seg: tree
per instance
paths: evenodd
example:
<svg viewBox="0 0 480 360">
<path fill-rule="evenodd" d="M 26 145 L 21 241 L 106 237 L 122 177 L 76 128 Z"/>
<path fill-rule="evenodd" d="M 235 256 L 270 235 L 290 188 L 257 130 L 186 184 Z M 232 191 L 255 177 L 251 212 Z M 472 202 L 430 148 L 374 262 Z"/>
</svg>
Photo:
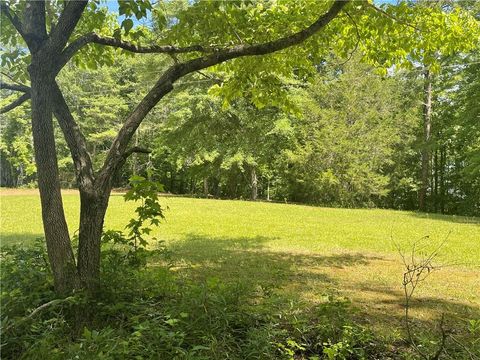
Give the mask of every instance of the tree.
<svg viewBox="0 0 480 360">
<path fill-rule="evenodd" d="M 407 84 L 402 78 L 378 76 L 373 67 L 360 63 L 355 58 L 346 64 L 339 66 L 325 66 L 309 87 L 295 91 L 294 100 L 301 108 L 302 117 L 292 117 L 295 145 L 291 150 L 284 153 L 283 169 L 282 173 L 286 196 L 291 200 L 321 204 L 348 206 L 369 206 L 382 204 L 389 192 L 399 186 L 392 178 L 397 175 L 393 166 L 399 154 L 404 152 L 412 144 L 409 140 L 416 129 L 414 125 L 418 118 L 412 99 L 407 93 Z"/>
<path fill-rule="evenodd" d="M 390 8 L 394 14 L 376 8 L 367 2 L 356 4 L 338 0 L 331 3 L 320 3 L 313 1 L 263 4 L 258 3 L 206 1 L 190 3 L 172 17 L 158 8 L 153 10 L 149 0 L 119 1 L 119 14 L 126 17 L 119 28 L 115 26 L 116 19 L 99 7 L 96 1 L 47 2 L 43 1 L 10 2 L 1 0 L 2 20 L 6 20 L 1 36 L 2 43 L 7 50 L 2 56 L 2 61 L 10 70 L 10 74 L 16 81 L 29 80 L 30 85 L 2 83 L 1 89 L 24 92 L 22 96 L 1 111 L 9 110 L 31 98 L 32 129 L 45 237 L 56 288 L 60 293 L 81 287 L 93 291 L 97 288 L 100 266 L 100 239 L 113 179 L 131 154 L 142 150 L 128 145 L 142 121 L 157 103 L 173 90 L 173 84 L 181 78 L 210 67 L 249 69 L 225 84 L 222 90 L 227 99 L 240 95 L 249 87 L 256 104 L 264 101 L 279 84 L 279 76 L 293 73 L 308 74 L 321 59 L 324 53 L 336 42 L 338 51 L 348 53 L 360 42 L 358 26 L 363 27 L 369 40 L 381 33 L 382 47 L 377 55 L 371 51 L 365 55 L 384 65 L 386 55 L 395 51 L 395 59 L 402 58 L 415 43 L 411 40 L 405 41 L 405 35 L 395 26 L 416 18 L 416 8 L 405 5 Z M 172 56 L 173 61 L 134 109 L 126 115 L 123 124 L 113 140 L 101 168 L 95 171 L 84 135 L 75 121 L 55 78 L 70 60 L 93 67 L 100 63 L 113 61 L 112 48 L 134 53 L 152 53 Z M 80 221 L 77 263 L 71 245 L 61 197 L 52 114 L 57 119 L 72 157 L 80 193 Z M 442 41 L 428 35 L 432 21 L 426 23 L 423 44 L 431 45 L 438 41 L 449 42 L 452 37 L 445 27 L 432 32 L 432 36 L 442 35 Z M 146 16 L 150 10 L 156 20 L 155 34 L 145 28 L 133 29 L 133 15 L 138 19 Z M 432 18 L 442 20 L 446 15 L 437 9 L 429 10 L 421 7 L 419 20 Z M 346 9 L 344 20 L 352 19 L 350 26 L 328 26 L 341 12 Z M 388 41 L 399 37 L 405 42 L 395 43 Z M 456 38 L 466 35 L 461 31 L 455 33 Z M 281 101 L 281 92 L 277 92 L 276 101 Z M 464 20 L 459 18 L 451 27 Z M 323 36 L 313 36 L 323 30 Z M 287 55 L 283 50 L 293 48 Z M 397 22 L 396 17 L 405 19 Z"/>
<path fill-rule="evenodd" d="M 480 169 L 480 129 L 478 120 L 480 111 L 477 100 L 480 88 L 478 51 L 470 54 L 464 58 L 465 65 L 457 66 L 458 59 L 452 59 L 450 65 L 446 64 L 443 71 L 436 79 L 434 85 L 437 90 L 436 109 L 433 118 L 436 124 L 436 128 L 432 135 L 431 147 L 433 155 L 432 168 L 432 189 L 430 210 L 443 213 L 473 215 L 478 215 L 480 207 L 480 185 L 479 181 Z"/>
<path fill-rule="evenodd" d="M 25 92 L 21 99 L 31 97 L 32 117 L 32 128 L 45 236 L 56 289 L 60 292 L 65 292 L 73 288 L 84 287 L 94 291 L 98 281 L 100 265 L 100 239 L 114 175 L 125 162 L 126 158 L 138 149 L 127 147 L 137 128 L 148 113 L 161 99 L 173 89 L 173 83 L 183 76 L 238 57 L 269 54 L 303 42 L 327 25 L 347 3 L 343 1 L 335 1 L 328 11 L 320 16 L 309 26 L 285 37 L 252 45 L 244 44 L 218 49 L 195 45 L 180 47 L 155 45 L 147 47 L 137 46 L 115 38 L 104 37 L 91 33 L 79 36 L 72 41 L 71 37 L 74 32 L 87 5 L 87 1 L 74 1 L 66 3 L 56 23 L 51 23 L 49 34 L 47 30 L 46 2 L 40 1 L 26 2 L 17 6 L 1 1 L 2 14 L 21 36 L 29 50 L 31 58 L 28 68 L 30 88 L 4 85 L 3 88 Z M 101 170 L 95 174 L 83 135 L 80 131 L 56 82 L 55 78 L 68 61 L 83 47 L 90 43 L 111 46 L 142 53 L 199 53 L 203 55 L 172 65 L 162 76 L 134 110 L 129 114 L 114 140 Z M 52 113 L 57 118 L 70 150 L 75 166 L 81 199 L 78 262 L 76 266 L 62 203 L 52 120 Z M 139 1 L 134 8 L 141 15 L 150 7 L 148 2 Z M 129 31 L 129 22 L 124 22 L 125 29 Z M 123 7 L 125 12 L 134 10 Z"/>
</svg>

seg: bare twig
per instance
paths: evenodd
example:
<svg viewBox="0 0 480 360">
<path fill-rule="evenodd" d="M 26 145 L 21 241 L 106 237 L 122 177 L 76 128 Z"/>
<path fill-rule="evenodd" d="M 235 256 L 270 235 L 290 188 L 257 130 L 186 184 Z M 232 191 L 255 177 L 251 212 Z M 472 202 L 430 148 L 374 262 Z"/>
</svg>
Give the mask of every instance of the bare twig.
<svg viewBox="0 0 480 360">
<path fill-rule="evenodd" d="M 441 341 L 434 355 L 431 356 L 420 349 L 416 342 L 414 334 L 410 324 L 410 316 L 409 312 L 412 298 L 414 293 L 420 282 L 424 281 L 433 271 L 441 268 L 433 264 L 433 260 L 438 256 L 440 250 L 445 244 L 451 232 L 449 232 L 445 238 L 430 253 L 419 258 L 419 251 L 424 249 L 425 245 L 422 246 L 421 242 L 429 238 L 429 236 L 422 237 L 413 244 L 410 256 L 407 257 L 398 243 L 395 244 L 404 264 L 405 270 L 402 283 L 404 290 L 405 307 L 404 318 L 407 335 L 410 343 L 417 353 L 425 360 L 438 360 L 444 349 L 448 335 L 444 327 L 444 315 L 443 313 L 439 325 L 441 336 Z"/>
<path fill-rule="evenodd" d="M 470 360 L 476 360 L 480 359 L 479 357 L 474 354 L 460 341 L 457 338 L 450 334 L 450 339 L 451 339 L 465 351 L 466 351 L 470 358 Z"/>
<path fill-rule="evenodd" d="M 3 328 L 3 332 L 5 332 L 18 325 L 26 321 L 31 319 L 44 310 L 51 307 L 72 301 L 75 297 L 71 296 L 63 299 L 55 299 L 43 304 L 36 308 L 29 314 L 18 321 L 14 323 L 12 323 L 4 329 Z"/>
</svg>

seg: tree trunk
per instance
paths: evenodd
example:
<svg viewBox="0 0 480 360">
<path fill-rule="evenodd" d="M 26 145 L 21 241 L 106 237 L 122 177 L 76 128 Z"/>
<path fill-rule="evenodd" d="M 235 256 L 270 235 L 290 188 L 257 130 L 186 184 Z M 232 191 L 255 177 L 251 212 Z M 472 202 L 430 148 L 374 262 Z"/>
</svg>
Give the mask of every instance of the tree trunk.
<svg viewBox="0 0 480 360">
<path fill-rule="evenodd" d="M 78 275 L 75 265 L 75 260 L 64 212 L 60 188 L 52 115 L 52 110 L 48 98 L 50 91 L 48 84 L 49 80 L 41 76 L 40 67 L 30 67 L 31 91 L 32 125 L 38 183 L 40 193 L 42 212 L 42 217 L 46 243 L 56 291 L 60 293 L 66 293 L 79 286 Z"/>
<path fill-rule="evenodd" d="M 133 175 L 137 175 L 138 173 L 138 157 L 136 153 L 132 154 L 132 173 Z M 135 135 L 135 146 L 138 147 L 139 143 L 139 135 L 140 127 L 136 130 Z"/>
<path fill-rule="evenodd" d="M 258 181 L 255 167 L 252 167 L 251 174 L 251 198 L 253 201 L 257 200 L 258 194 Z"/>
<path fill-rule="evenodd" d="M 21 163 L 18 168 L 18 173 L 17 177 L 16 186 L 17 187 L 23 186 L 24 182 L 25 173 L 24 172 L 24 167 L 23 163 Z"/>
<path fill-rule="evenodd" d="M 424 75 L 424 93 L 423 116 L 423 143 L 421 157 L 421 183 L 419 193 L 419 211 L 426 211 L 427 207 L 426 203 L 427 191 L 429 184 L 429 171 L 430 153 L 429 144 L 431 136 L 431 125 L 432 103 L 432 79 L 429 70 L 425 70 Z"/>
<path fill-rule="evenodd" d="M 439 168 L 438 159 L 438 149 L 435 149 L 434 158 L 434 212 L 438 212 L 438 203 L 439 197 L 438 190 L 439 186 L 438 185 L 439 177 L 438 175 L 439 171 L 438 166 Z"/>
<path fill-rule="evenodd" d="M 81 189 L 80 192 L 80 199 L 81 203 L 80 208 L 79 246 L 78 251 L 78 271 L 82 286 L 92 293 L 96 292 L 99 286 L 101 245 L 101 237 L 103 229 L 104 219 L 110 194 L 110 190 L 99 192 L 86 191 Z"/>
<path fill-rule="evenodd" d="M 440 180 L 439 178 L 440 186 L 440 211 L 443 215 L 445 212 L 445 168 L 446 152 L 445 147 L 442 147 L 440 151 Z"/>
<path fill-rule="evenodd" d="M 0 154 L 0 176 L 1 174 L 0 182 L 0 186 L 5 187 L 16 187 L 16 185 L 17 181 L 15 181 L 14 176 L 13 166 L 11 164 L 1 152 Z"/>
<path fill-rule="evenodd" d="M 298 32 L 276 40 L 254 45 L 241 45 L 173 65 L 164 73 L 125 121 L 113 143 L 98 177 L 94 180 L 91 162 L 86 149 L 85 140 L 69 111 L 67 106 L 62 104 L 62 95 L 55 82 L 55 76 L 79 49 L 91 42 L 123 48 L 122 43 L 115 39 L 113 44 L 107 39 L 102 40 L 95 34 L 88 34 L 73 41 L 67 46 L 68 41 L 75 29 L 88 1 L 70 1 L 64 8 L 56 24 L 47 32 L 44 1 L 26 1 L 23 16 L 11 15 L 8 3 L 2 1 L 1 9 L 25 41 L 31 56 L 29 68 L 31 87 L 30 92 L 32 103 L 32 129 L 42 210 L 42 217 L 48 253 L 53 273 L 56 290 L 63 293 L 82 285 L 92 289 L 97 287 L 100 268 L 100 239 L 113 178 L 120 166 L 124 164 L 127 147 L 133 134 L 150 110 L 167 94 L 173 89 L 173 83 L 185 75 L 240 57 L 263 55 L 282 50 L 301 43 L 322 29 L 337 15 L 347 2 L 338 0 L 310 26 Z M 75 163 L 81 196 L 81 206 L 78 263 L 77 269 L 64 213 L 61 195 L 52 118 L 53 105 L 59 114 L 61 127 Z M 252 174 L 255 178 L 252 197 L 256 198 L 256 174 Z M 127 50 L 135 52 L 140 48 L 127 46 Z M 182 188 L 188 186 L 182 173 Z M 50 103 L 52 96 L 58 99 Z"/>
<path fill-rule="evenodd" d="M 267 201 L 270 201 L 270 178 L 268 178 L 267 181 Z"/>
<path fill-rule="evenodd" d="M 208 183 L 208 179 L 206 176 L 203 180 L 203 188 L 204 196 L 207 197 L 208 197 L 209 193 Z"/>
</svg>

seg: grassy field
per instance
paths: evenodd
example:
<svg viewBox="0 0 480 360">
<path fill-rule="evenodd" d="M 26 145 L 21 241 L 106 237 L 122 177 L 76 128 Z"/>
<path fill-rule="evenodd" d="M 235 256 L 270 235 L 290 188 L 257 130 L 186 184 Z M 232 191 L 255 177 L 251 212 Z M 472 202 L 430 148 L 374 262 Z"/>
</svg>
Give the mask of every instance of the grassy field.
<svg viewBox="0 0 480 360">
<path fill-rule="evenodd" d="M 312 303 L 322 301 L 323 295 L 333 293 L 347 297 L 360 309 L 358 318 L 376 328 L 391 331 L 392 324 L 400 326 L 402 311 L 402 266 L 395 242 L 408 252 L 416 240 L 428 234 L 427 248 L 433 249 L 448 236 L 437 263 L 446 266 L 433 273 L 418 289 L 412 315 L 419 321 L 429 322 L 438 317 L 441 312 L 446 312 L 459 319 L 480 318 L 480 219 L 450 216 L 418 214 L 414 212 L 358 209 L 337 209 L 270 203 L 164 197 L 161 202 L 167 207 L 166 220 L 152 235 L 166 241 L 173 254 L 176 272 L 192 278 L 204 279 L 214 276 L 226 282 L 242 281 L 251 282 L 264 291 L 271 291 Z M 1 212 L 0 234 L 2 245 L 17 243 L 27 244 L 42 234 L 39 197 L 34 193 L 15 194 L 0 192 Z M 106 221 L 106 229 L 122 229 L 133 214 L 134 204 L 125 203 L 121 195 L 112 195 Z M 74 193 L 65 193 L 64 203 L 71 232 L 77 228 L 79 197 Z"/>
</svg>

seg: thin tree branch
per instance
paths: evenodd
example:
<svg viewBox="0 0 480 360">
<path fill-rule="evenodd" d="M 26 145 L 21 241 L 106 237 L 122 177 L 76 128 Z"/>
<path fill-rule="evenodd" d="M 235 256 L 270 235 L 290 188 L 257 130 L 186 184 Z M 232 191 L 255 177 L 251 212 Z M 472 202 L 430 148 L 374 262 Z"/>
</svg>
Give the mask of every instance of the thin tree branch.
<svg viewBox="0 0 480 360">
<path fill-rule="evenodd" d="M 59 305 L 65 303 L 74 301 L 76 299 L 72 296 L 62 299 L 55 299 L 43 304 L 36 308 L 28 315 L 22 318 L 16 323 L 11 323 L 10 325 L 3 329 L 3 332 L 5 332 L 26 321 L 31 319 L 44 310 L 53 306 Z"/>
<path fill-rule="evenodd" d="M 343 62 L 337 65 L 342 66 L 346 64 L 346 63 L 350 61 L 358 49 L 359 44 L 361 40 L 360 32 L 357 24 L 353 17 L 346 11 L 345 12 L 345 13 L 354 25 L 356 32 L 357 40 L 354 48 L 350 53 L 347 59 Z"/>
<path fill-rule="evenodd" d="M 148 154 L 152 152 L 148 149 L 142 148 L 143 147 L 134 146 L 126 151 L 120 159 L 117 166 L 116 166 L 115 170 L 118 170 L 122 168 L 126 162 L 129 156 L 130 156 L 135 153 L 139 153 Z"/>
<path fill-rule="evenodd" d="M 446 331 L 444 327 L 445 314 L 443 312 L 440 320 L 439 325 L 439 326 L 441 334 L 441 340 L 437 350 L 435 353 L 431 358 L 431 360 L 438 360 L 440 356 L 444 350 L 446 341 L 448 336 Z"/>
<path fill-rule="evenodd" d="M 134 153 L 139 153 L 150 154 L 151 152 L 151 150 L 144 148 L 136 146 L 127 150 L 123 155 L 125 159 L 127 158 Z"/>
<path fill-rule="evenodd" d="M 100 188 L 109 188 L 111 180 L 111 175 L 116 172 L 125 152 L 131 138 L 138 127 L 150 110 L 167 94 L 173 89 L 173 83 L 182 77 L 186 75 L 232 59 L 247 56 L 258 56 L 273 53 L 301 43 L 316 33 L 334 19 L 337 15 L 348 2 L 343 0 L 336 0 L 327 12 L 322 15 L 312 24 L 308 27 L 300 31 L 282 38 L 264 43 L 254 45 L 244 44 L 220 51 L 182 63 L 176 64 L 170 67 L 160 78 L 154 86 L 126 119 L 116 138 L 114 140 L 97 179 L 100 183 Z"/>
<path fill-rule="evenodd" d="M 62 299 L 55 299 L 49 302 L 43 304 L 32 311 L 25 319 L 30 319 L 32 318 L 40 312 L 52 306 L 54 306 L 68 302 L 70 302 L 75 299 L 74 298 L 73 296 Z"/>
<path fill-rule="evenodd" d="M 26 93 L 22 95 L 14 101 L 8 105 L 7 105 L 0 109 L 0 114 L 3 114 L 8 112 L 21 105 L 25 102 L 30 99 L 30 93 Z"/>
<path fill-rule="evenodd" d="M 451 339 L 465 351 L 466 351 L 469 356 L 471 360 L 476 360 L 480 359 L 480 357 L 477 356 L 470 351 L 468 347 L 452 335 L 450 334 L 449 338 Z"/>
<path fill-rule="evenodd" d="M 10 75 L 7 73 L 2 71 L 1 73 L 0 71 L 0 74 L 4 76 L 10 80 L 11 81 L 17 84 L 22 85 L 24 84 L 22 84 L 16 80 Z"/>
</svg>

